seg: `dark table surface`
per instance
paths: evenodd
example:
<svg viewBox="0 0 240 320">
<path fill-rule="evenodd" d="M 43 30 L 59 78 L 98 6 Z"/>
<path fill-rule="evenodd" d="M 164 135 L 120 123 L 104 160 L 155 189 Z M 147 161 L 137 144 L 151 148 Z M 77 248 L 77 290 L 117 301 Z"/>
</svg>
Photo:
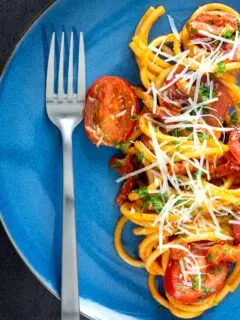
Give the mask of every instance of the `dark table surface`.
<svg viewBox="0 0 240 320">
<path fill-rule="evenodd" d="M 1 225 L 0 226 L 0 320 L 51 320 L 60 319 L 60 302 L 43 287 L 27 268 L 17 254 L 7 237 Z M 0 70 L 2 70 L 6 62 L 9 55 L 17 42 L 27 27 L 31 22 L 46 6 L 51 1 L 47 0 L 0 0 Z M 86 320 L 86 318 L 81 319 Z"/>
</svg>

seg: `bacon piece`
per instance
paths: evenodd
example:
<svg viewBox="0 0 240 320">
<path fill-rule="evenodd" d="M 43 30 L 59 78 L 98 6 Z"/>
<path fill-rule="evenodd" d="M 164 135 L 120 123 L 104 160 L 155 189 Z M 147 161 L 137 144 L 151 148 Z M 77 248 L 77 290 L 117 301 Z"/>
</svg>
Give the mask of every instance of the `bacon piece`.
<svg viewBox="0 0 240 320">
<path fill-rule="evenodd" d="M 131 177 L 125 181 L 122 186 L 116 199 L 116 203 L 120 206 L 125 202 L 128 200 L 128 196 L 131 191 L 137 186 L 137 178 L 135 177 Z"/>
</svg>

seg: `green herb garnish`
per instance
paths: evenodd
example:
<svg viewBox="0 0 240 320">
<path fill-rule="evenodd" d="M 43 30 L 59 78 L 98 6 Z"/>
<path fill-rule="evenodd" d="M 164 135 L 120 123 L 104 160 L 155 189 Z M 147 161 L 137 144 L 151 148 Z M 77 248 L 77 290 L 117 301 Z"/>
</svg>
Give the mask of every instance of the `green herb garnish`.
<svg viewBox="0 0 240 320">
<path fill-rule="evenodd" d="M 221 76 L 222 75 L 224 74 L 226 70 L 226 66 L 224 62 L 223 64 L 222 60 L 221 62 L 217 63 L 218 72 Z"/>
<path fill-rule="evenodd" d="M 145 158 L 144 152 L 140 152 L 137 157 L 138 157 L 138 160 L 143 164 L 144 164 Z"/>
<path fill-rule="evenodd" d="M 140 198 L 144 197 L 148 195 L 148 190 L 146 186 L 142 186 L 138 189 L 133 190 L 133 192 L 135 192 Z"/>
<path fill-rule="evenodd" d="M 114 147 L 117 149 L 119 149 L 122 153 L 126 153 L 130 145 L 130 143 L 128 140 L 122 143 L 114 143 Z"/>
<path fill-rule="evenodd" d="M 234 38 L 233 33 L 231 30 L 227 30 L 229 31 L 226 31 L 223 35 L 224 38 L 229 39 L 233 39 Z"/>
<path fill-rule="evenodd" d="M 211 253 L 208 257 L 208 261 L 211 262 L 215 260 L 216 258 L 216 254 L 215 253 Z"/>
<path fill-rule="evenodd" d="M 197 31 L 196 29 L 192 28 L 191 27 L 190 32 L 193 36 Z"/>
<path fill-rule="evenodd" d="M 236 124 L 238 120 L 238 116 L 236 110 L 230 115 L 230 118 L 231 116 L 230 121 L 232 125 L 236 125 Z"/>
<path fill-rule="evenodd" d="M 213 291 L 211 289 L 203 285 L 203 293 L 205 296 L 211 293 Z"/>
<path fill-rule="evenodd" d="M 181 136 L 180 135 L 180 133 L 179 129 L 175 129 L 171 131 L 172 136 L 177 137 Z"/>
<path fill-rule="evenodd" d="M 137 114 L 133 113 L 131 116 L 131 119 L 134 121 L 138 119 L 138 118 Z"/>
<path fill-rule="evenodd" d="M 117 168 L 121 168 L 123 166 L 124 160 L 122 159 L 118 159 L 118 161 L 117 159 L 113 165 L 112 163 L 112 167 Z"/>
<path fill-rule="evenodd" d="M 195 290 L 199 290 L 199 286 L 198 277 L 196 276 L 192 276 L 192 288 Z"/>
<path fill-rule="evenodd" d="M 161 305 L 160 304 L 157 308 L 158 311 L 161 312 L 166 308 Z"/>
<path fill-rule="evenodd" d="M 205 84 L 203 85 L 199 88 L 199 92 L 201 99 L 203 102 L 207 100 L 209 100 L 210 94 L 210 87 Z"/>
<path fill-rule="evenodd" d="M 198 133 L 198 137 L 201 142 L 205 140 L 209 139 L 209 135 L 205 133 Z"/>
</svg>

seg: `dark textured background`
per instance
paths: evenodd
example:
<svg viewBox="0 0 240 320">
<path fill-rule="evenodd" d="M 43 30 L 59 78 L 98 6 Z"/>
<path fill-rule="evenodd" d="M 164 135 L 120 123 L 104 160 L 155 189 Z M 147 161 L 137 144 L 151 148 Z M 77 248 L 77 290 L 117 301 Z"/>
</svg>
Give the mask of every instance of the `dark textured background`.
<svg viewBox="0 0 240 320">
<path fill-rule="evenodd" d="M 1 225 L 0 226 L 0 320 L 53 320 L 60 319 L 60 302 L 45 289 L 35 278 L 17 255 L 7 237 Z M 2 70 L 6 62 L 8 57 L 15 45 L 23 33 L 36 16 L 52 1 L 46 0 L 0 0 L 0 70 Z M 85 318 L 81 320 L 87 320 Z"/>
</svg>

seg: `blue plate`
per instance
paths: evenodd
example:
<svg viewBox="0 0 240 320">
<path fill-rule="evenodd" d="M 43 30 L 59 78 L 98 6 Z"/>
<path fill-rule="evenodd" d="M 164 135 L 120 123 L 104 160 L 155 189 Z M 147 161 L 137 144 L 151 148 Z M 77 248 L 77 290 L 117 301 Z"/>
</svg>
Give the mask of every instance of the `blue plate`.
<svg viewBox="0 0 240 320">
<path fill-rule="evenodd" d="M 142 15 L 150 5 L 160 5 L 158 0 L 100 0 L 63 0 L 57 2 L 42 15 L 20 42 L 8 64 L 1 80 L 0 97 L 1 114 L 0 123 L 0 204 L 2 221 L 16 248 L 27 264 L 47 288 L 58 295 L 60 290 L 61 254 L 62 169 L 61 139 L 58 131 L 46 117 L 44 91 L 47 59 L 51 34 L 56 30 L 59 42 L 61 31 L 83 31 L 85 35 L 87 66 L 87 84 L 89 85 L 97 78 L 104 75 L 116 75 L 126 78 L 132 83 L 139 84 L 139 75 L 133 55 L 128 46 L 137 23 Z M 166 320 L 175 318 L 167 311 L 159 313 L 157 304 L 152 298 L 147 287 L 147 272 L 133 268 L 124 263 L 117 255 L 113 246 L 113 233 L 116 221 L 119 217 L 119 210 L 114 201 L 119 187 L 115 182 L 117 175 L 108 168 L 108 161 L 115 151 L 109 148 L 97 148 L 87 140 L 82 123 L 74 133 L 74 155 L 78 242 L 78 253 L 80 270 L 79 274 L 82 312 L 94 319 L 134 319 L 155 320 L 160 317 Z M 205 313 L 200 319 L 240 319 L 239 305 L 240 289 L 231 294 L 217 307 Z M 160 1 L 175 19 L 176 24 L 179 30 L 192 12 L 200 5 L 208 1 L 177 0 Z M 124 244 L 131 254 L 134 254 L 137 244 L 130 227 L 125 233 Z M 151 36 L 171 32 L 165 15 L 155 26 Z M 223 1 L 240 12 L 239 0 Z"/>
</svg>

